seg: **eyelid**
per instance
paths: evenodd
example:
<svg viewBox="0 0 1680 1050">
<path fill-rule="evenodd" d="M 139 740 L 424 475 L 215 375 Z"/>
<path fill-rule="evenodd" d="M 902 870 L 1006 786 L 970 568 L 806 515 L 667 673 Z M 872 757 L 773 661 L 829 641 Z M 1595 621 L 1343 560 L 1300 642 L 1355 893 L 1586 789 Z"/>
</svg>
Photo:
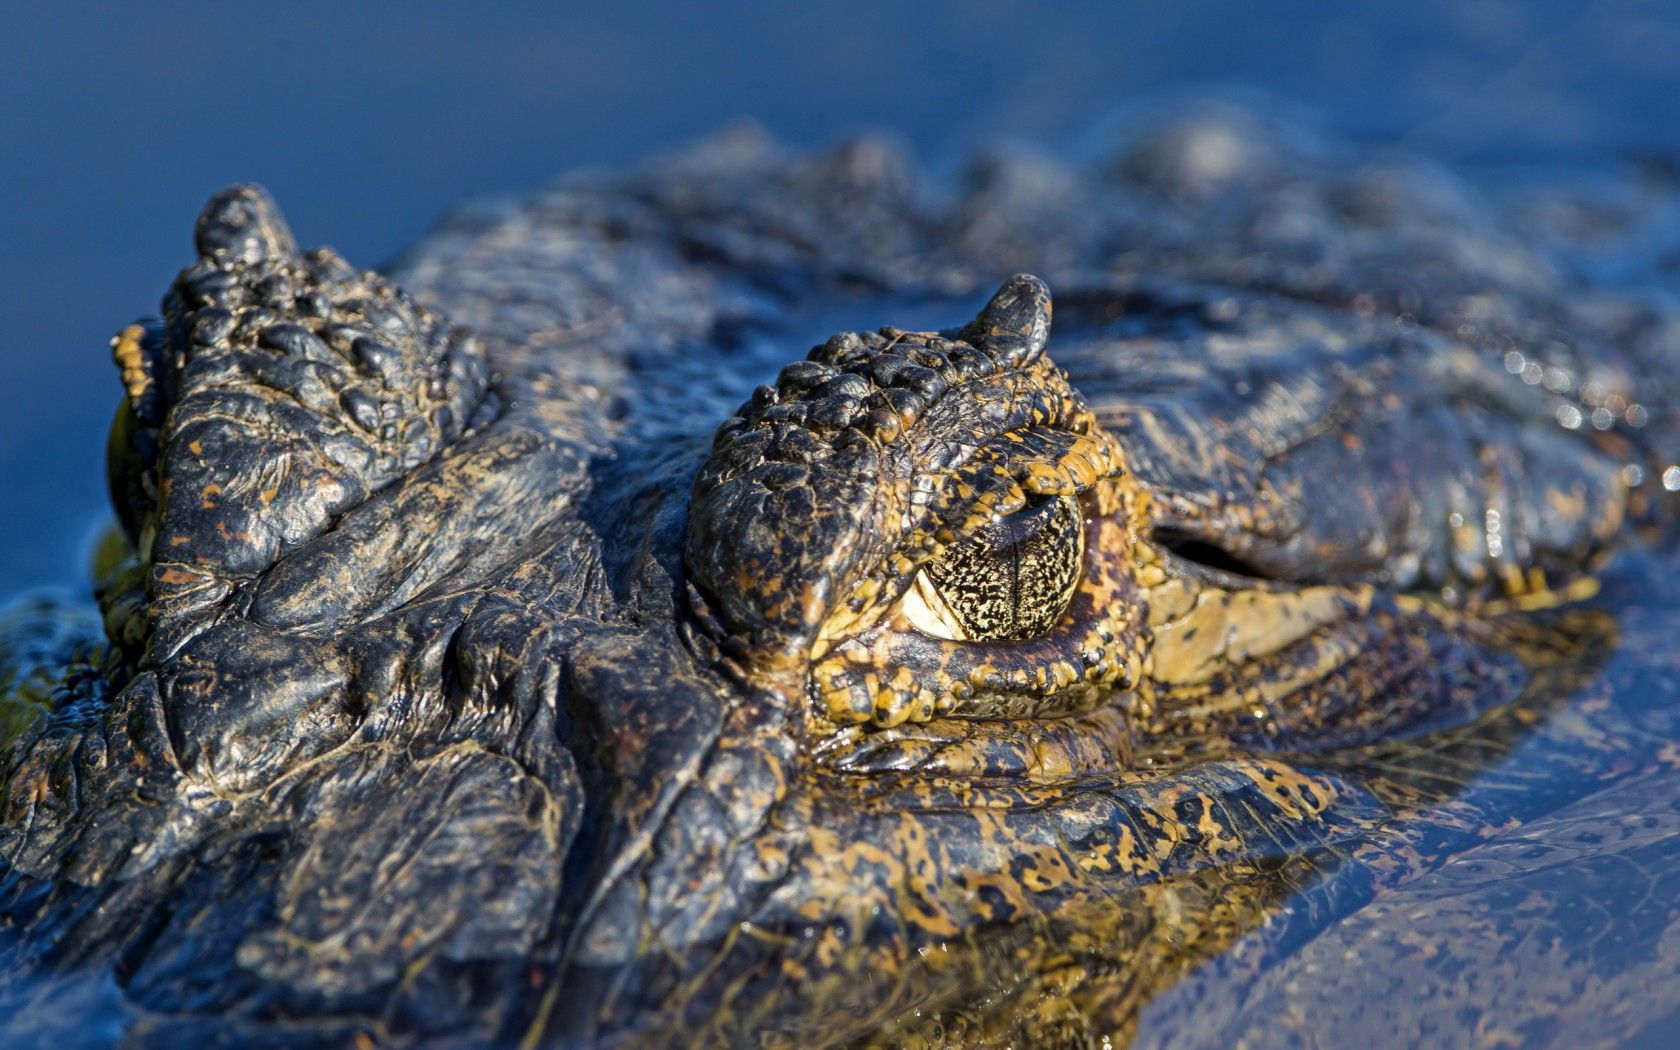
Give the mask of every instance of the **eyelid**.
<svg viewBox="0 0 1680 1050">
<path fill-rule="evenodd" d="M 926 569 L 918 571 L 902 602 L 902 613 L 912 626 L 931 637 L 952 641 L 968 641 L 968 634 L 951 612 L 937 588 L 927 576 Z"/>
<path fill-rule="evenodd" d="M 1124 470 L 1116 450 L 1102 434 L 1050 426 L 1033 426 L 1009 431 L 982 448 L 941 480 L 938 515 L 944 522 L 937 536 L 947 547 L 993 522 L 1023 509 L 1036 497 L 1079 497 L 1104 479 L 1119 476 Z"/>
</svg>

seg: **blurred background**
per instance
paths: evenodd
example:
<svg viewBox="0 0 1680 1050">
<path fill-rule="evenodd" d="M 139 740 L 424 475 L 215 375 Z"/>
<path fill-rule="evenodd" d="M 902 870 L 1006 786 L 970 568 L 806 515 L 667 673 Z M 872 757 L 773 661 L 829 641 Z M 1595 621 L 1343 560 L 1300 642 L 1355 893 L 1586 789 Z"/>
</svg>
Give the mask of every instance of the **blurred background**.
<svg viewBox="0 0 1680 1050">
<path fill-rule="evenodd" d="M 1338 134 L 1391 142 L 1456 163 L 1586 164 L 1628 158 L 1680 161 L 1680 7 L 1670 0 L 1413 0 L 1397 3 L 973 0 L 768 4 L 760 2 L 466 5 L 410 0 L 404 3 L 152 4 L 6 5 L 0 11 L 0 599 L 31 584 L 79 584 L 88 541 L 104 516 L 103 433 L 120 392 L 106 342 L 122 323 L 156 310 L 159 297 L 190 254 L 192 220 L 207 195 L 232 180 L 260 180 L 275 192 L 304 244 L 331 243 L 361 266 L 386 261 L 461 199 L 533 188 L 569 167 L 631 164 L 745 115 L 792 145 L 817 145 L 860 130 L 887 130 L 934 164 L 985 141 L 1013 137 L 1062 153 L 1084 150 L 1126 109 L 1206 93 L 1289 109 Z"/>
</svg>

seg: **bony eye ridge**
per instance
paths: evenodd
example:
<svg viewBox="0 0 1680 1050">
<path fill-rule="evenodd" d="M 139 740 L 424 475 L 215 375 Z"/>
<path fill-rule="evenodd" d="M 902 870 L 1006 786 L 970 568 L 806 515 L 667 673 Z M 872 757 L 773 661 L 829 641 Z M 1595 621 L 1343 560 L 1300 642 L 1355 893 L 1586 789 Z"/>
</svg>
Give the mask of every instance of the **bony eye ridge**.
<svg viewBox="0 0 1680 1050">
<path fill-rule="evenodd" d="M 1074 596 L 1084 562 L 1084 521 L 1078 501 L 1068 494 L 1035 497 L 1026 507 L 986 523 L 922 566 L 905 597 L 903 612 L 914 628 L 932 637 L 952 641 L 995 642 L 1027 640 L 1044 634 L 1061 620 Z"/>
<path fill-rule="evenodd" d="M 891 730 L 908 722 L 1056 720 L 1092 713 L 1135 684 L 1141 672 L 1148 628 L 1133 556 L 1142 495 L 1129 477 L 1121 449 L 1045 351 L 1051 314 L 1048 290 L 1036 277 L 1012 277 L 969 324 L 941 333 L 895 329 L 836 335 L 759 392 L 717 432 L 712 453 L 696 477 L 684 556 L 697 618 L 732 669 L 797 703 L 802 685 L 813 737 Z"/>
</svg>

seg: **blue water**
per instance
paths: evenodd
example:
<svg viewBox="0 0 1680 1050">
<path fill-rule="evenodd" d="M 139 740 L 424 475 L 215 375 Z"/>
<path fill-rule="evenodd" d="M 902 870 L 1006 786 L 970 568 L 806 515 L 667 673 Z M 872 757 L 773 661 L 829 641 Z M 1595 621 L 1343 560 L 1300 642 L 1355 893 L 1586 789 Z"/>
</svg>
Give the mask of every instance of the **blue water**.
<svg viewBox="0 0 1680 1050">
<path fill-rule="evenodd" d="M 118 391 L 105 344 L 115 328 L 149 311 L 189 253 L 191 221 L 204 198 L 226 182 L 253 178 L 273 188 L 304 242 L 332 244 L 363 265 L 386 260 L 463 197 L 531 188 L 568 167 L 631 163 L 745 115 L 792 144 L 817 144 L 860 129 L 887 128 L 925 158 L 939 159 L 987 138 L 1014 137 L 1074 150 L 1123 109 L 1187 91 L 1257 92 L 1355 136 L 1397 140 L 1446 159 L 1535 156 L 1581 159 L 1634 152 L 1679 157 L 1680 6 L 1660 0 L 1425 0 L 1372 5 L 1279 0 L 1263 3 L 853 2 L 842 5 L 723 3 L 512 4 L 104 4 L 0 6 L 0 593 L 80 578 L 85 540 L 103 515 L 102 439 Z"/>
</svg>

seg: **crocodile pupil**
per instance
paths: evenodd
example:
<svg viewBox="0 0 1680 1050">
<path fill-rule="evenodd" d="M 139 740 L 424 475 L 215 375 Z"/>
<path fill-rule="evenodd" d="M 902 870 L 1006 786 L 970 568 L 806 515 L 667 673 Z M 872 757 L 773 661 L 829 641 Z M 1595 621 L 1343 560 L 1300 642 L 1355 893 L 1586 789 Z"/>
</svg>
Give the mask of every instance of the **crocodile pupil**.
<svg viewBox="0 0 1680 1050">
<path fill-rule="evenodd" d="M 1083 533 L 1078 506 L 1070 497 L 1045 497 L 1015 513 L 990 522 L 925 566 L 926 575 L 969 641 L 1023 640 L 1044 634 L 1061 619 L 1073 595 L 1083 559 Z"/>
</svg>

